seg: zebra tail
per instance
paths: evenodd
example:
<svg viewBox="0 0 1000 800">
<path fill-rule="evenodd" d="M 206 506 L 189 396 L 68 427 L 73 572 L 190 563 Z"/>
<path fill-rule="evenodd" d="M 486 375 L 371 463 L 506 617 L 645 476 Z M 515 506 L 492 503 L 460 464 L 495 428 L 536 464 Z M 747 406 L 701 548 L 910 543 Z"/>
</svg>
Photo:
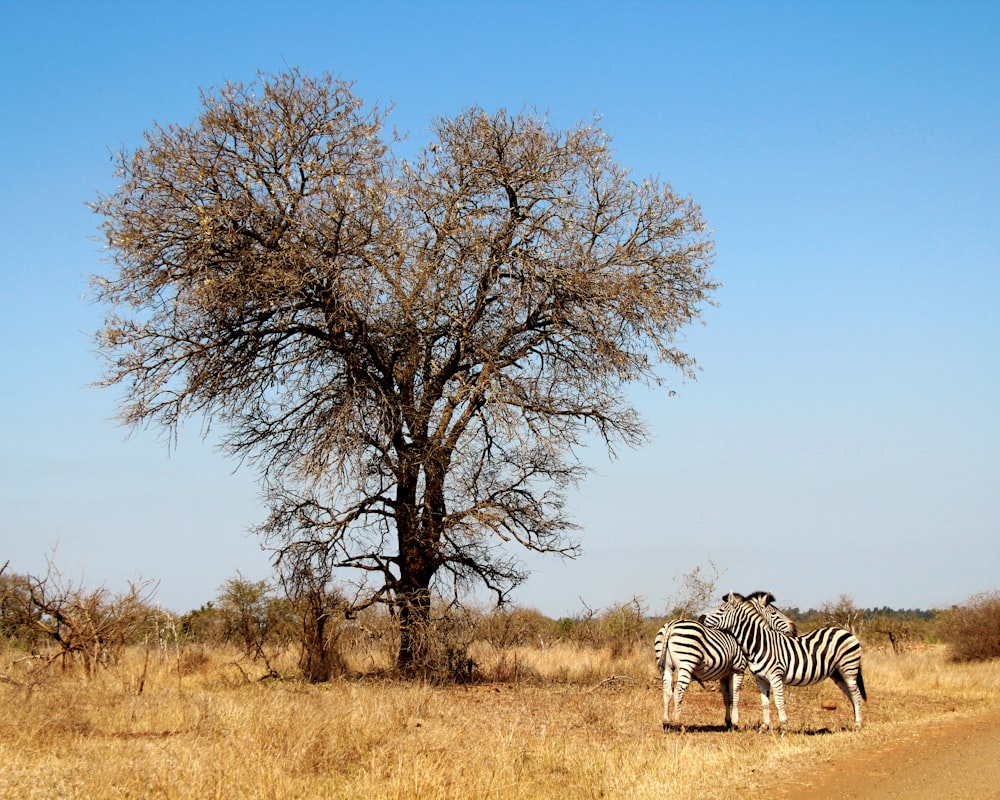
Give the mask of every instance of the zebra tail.
<svg viewBox="0 0 1000 800">
<path fill-rule="evenodd" d="M 864 701 L 867 702 L 867 697 L 861 667 L 859 664 L 856 680 L 856 684 L 859 690 L 861 696 Z M 838 669 L 832 673 L 831 677 L 843 680 L 843 672 Z"/>
<path fill-rule="evenodd" d="M 665 672 L 667 653 L 667 637 L 663 635 L 663 630 L 661 629 L 656 638 L 654 646 L 657 657 L 657 666 L 661 675 Z"/>
</svg>

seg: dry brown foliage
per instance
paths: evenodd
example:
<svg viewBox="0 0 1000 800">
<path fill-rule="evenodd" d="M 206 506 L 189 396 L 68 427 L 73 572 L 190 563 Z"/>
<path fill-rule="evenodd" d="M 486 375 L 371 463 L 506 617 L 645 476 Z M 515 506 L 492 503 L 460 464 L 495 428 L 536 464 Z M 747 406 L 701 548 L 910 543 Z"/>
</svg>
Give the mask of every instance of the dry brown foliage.
<svg viewBox="0 0 1000 800">
<path fill-rule="evenodd" d="M 972 596 L 963 605 L 951 609 L 944 614 L 939 627 L 940 636 L 950 644 L 953 658 L 958 661 L 980 661 L 1000 658 L 1000 592 L 988 592 Z"/>
</svg>

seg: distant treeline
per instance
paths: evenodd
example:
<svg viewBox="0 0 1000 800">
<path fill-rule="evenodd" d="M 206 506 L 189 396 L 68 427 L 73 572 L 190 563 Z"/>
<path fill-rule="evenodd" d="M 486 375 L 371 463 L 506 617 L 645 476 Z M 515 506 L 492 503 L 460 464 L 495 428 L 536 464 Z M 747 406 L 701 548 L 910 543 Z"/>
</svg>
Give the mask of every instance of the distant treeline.
<svg viewBox="0 0 1000 800">
<path fill-rule="evenodd" d="M 930 621 L 943 612 L 938 609 L 918 609 L 914 608 L 902 609 L 894 609 L 888 606 L 873 608 L 859 608 L 855 611 L 866 621 L 881 617 Z M 781 608 L 784 612 L 798 624 L 811 625 L 829 617 L 829 610 L 812 608 L 802 612 L 797 606 L 792 608 Z"/>
</svg>

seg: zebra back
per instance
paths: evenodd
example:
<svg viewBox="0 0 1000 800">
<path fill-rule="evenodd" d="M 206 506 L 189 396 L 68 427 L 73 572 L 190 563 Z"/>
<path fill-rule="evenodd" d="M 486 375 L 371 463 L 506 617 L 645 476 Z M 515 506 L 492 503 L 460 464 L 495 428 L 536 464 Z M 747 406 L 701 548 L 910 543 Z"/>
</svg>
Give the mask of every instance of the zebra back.
<svg viewBox="0 0 1000 800">
<path fill-rule="evenodd" d="M 714 679 L 746 668 L 747 661 L 735 638 L 729 633 L 709 628 L 693 620 L 673 620 L 666 623 L 655 636 L 654 647 L 658 669 L 662 673 L 666 667 L 666 659 L 672 655 L 672 660 L 686 662 L 692 666 L 693 674 L 700 680 Z M 755 591 L 746 598 L 755 608 L 767 626 L 782 634 L 794 636 L 796 632 L 795 623 L 773 604 L 775 597 L 771 592 Z"/>
<path fill-rule="evenodd" d="M 690 666 L 693 676 L 702 681 L 722 678 L 736 671 L 745 670 L 747 663 L 734 637 L 727 633 L 707 628 L 696 620 L 673 620 L 664 625 L 657 634 L 654 645 L 658 669 L 662 674 L 669 664 L 673 669 L 685 663 Z"/>
<path fill-rule="evenodd" d="M 781 669 L 784 683 L 791 685 L 808 685 L 836 675 L 860 673 L 861 645 L 856 636 L 846 629 L 835 627 L 820 628 L 798 637 L 781 635 L 768 625 L 765 616 L 756 604 L 736 593 L 732 593 L 724 598 L 724 603 L 704 618 L 705 627 L 726 631 L 735 637 L 747 656 L 751 670 L 757 674 L 766 673 L 776 667 Z M 866 700 L 862 682 L 858 688 Z"/>
</svg>

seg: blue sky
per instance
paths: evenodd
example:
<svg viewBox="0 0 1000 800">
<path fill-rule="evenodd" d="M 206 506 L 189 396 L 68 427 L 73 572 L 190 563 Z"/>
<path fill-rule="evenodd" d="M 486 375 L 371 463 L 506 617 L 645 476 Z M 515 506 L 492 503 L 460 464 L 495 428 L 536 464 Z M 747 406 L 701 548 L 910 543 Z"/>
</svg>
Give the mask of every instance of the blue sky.
<svg viewBox="0 0 1000 800">
<path fill-rule="evenodd" d="M 362 98 L 395 107 L 389 121 L 420 143 L 430 119 L 475 104 L 490 109 L 536 106 L 564 127 L 600 114 L 620 160 L 638 176 L 657 175 L 700 204 L 717 241 L 718 304 L 683 339 L 703 371 L 693 383 L 670 376 L 676 397 L 636 390 L 653 439 L 612 462 L 598 449 L 585 454 L 595 473 L 570 499 L 585 552 L 575 561 L 526 556 L 534 575 L 514 599 L 555 616 L 641 597 L 655 613 L 677 594 L 679 577 L 711 562 L 721 571 L 719 590 L 770 588 L 783 604 L 807 608 L 847 594 L 861 606 L 940 607 L 1000 586 L 1000 22 L 1000 6 L 984 2 L 339 2 L 57 3 L 0 1 L 0 99 L 4 112 L 0 166 L 0 420 L 0 564 L 37 575 L 51 557 L 67 578 L 118 591 L 130 580 L 159 580 L 157 599 L 180 612 L 212 599 L 225 578 L 269 576 L 267 559 L 247 530 L 263 517 L 254 474 L 223 458 L 193 424 L 170 452 L 156 431 L 127 432 L 113 423 L 118 392 L 89 387 L 101 374 L 90 336 L 100 326 L 102 310 L 89 301 L 88 276 L 107 270 L 89 201 L 114 189 L 110 152 L 137 146 L 152 123 L 188 123 L 199 110 L 199 89 L 293 67 L 351 78 Z"/>
</svg>

